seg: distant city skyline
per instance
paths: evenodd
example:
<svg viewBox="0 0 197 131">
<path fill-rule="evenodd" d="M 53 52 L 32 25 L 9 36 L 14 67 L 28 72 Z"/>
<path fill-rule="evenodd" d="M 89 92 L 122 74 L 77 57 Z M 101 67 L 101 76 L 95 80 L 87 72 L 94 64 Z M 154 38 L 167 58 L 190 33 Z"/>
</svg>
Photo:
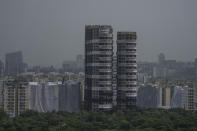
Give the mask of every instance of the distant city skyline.
<svg viewBox="0 0 197 131">
<path fill-rule="evenodd" d="M 138 54 L 137 61 L 157 61 L 157 57 L 159 53 L 164 53 L 167 59 L 175 59 L 179 61 L 194 61 L 197 56 L 197 43 L 196 39 L 197 29 L 196 25 L 197 21 L 196 9 L 197 1 L 195 0 L 186 1 L 184 0 L 167 0 L 163 1 L 155 0 L 106 0 L 85 0 L 81 1 L 77 0 L 56 1 L 50 0 L 36 0 L 32 1 L 20 0 L 14 1 L 0 0 L 0 29 L 0 59 L 5 63 L 5 54 L 10 52 L 21 51 L 23 52 L 24 61 L 30 65 L 35 65 L 48 66 L 52 65 L 60 67 L 65 60 L 74 60 L 78 54 L 84 54 L 84 45 L 85 25 L 92 24 L 105 24 L 113 26 L 114 31 L 114 47 L 116 38 L 115 34 L 119 31 L 136 31 L 139 35 L 137 43 Z"/>
</svg>

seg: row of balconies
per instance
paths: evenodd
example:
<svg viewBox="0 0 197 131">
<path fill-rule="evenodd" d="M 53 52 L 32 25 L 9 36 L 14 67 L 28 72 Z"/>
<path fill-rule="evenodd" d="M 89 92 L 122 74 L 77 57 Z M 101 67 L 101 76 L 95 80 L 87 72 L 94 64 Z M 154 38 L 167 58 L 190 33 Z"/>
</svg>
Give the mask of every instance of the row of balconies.
<svg viewBox="0 0 197 131">
<path fill-rule="evenodd" d="M 136 61 L 133 61 L 129 60 L 131 61 L 121 60 L 117 62 L 122 63 L 128 63 L 126 64 L 134 63 L 135 65 Z"/>
<path fill-rule="evenodd" d="M 113 43 L 92 43 L 90 44 L 89 44 L 85 46 L 86 50 L 91 50 L 95 48 L 104 48 L 104 47 L 107 48 L 111 49 L 112 48 L 113 50 Z M 105 47 L 105 46 L 106 46 L 107 47 Z"/>
<path fill-rule="evenodd" d="M 113 43 L 113 40 L 111 39 L 92 39 L 94 40 L 90 40 L 86 41 L 86 44 L 99 43 Z"/>
<path fill-rule="evenodd" d="M 99 103 L 98 108 L 102 109 L 100 108 L 104 109 L 108 108 L 112 108 L 112 104 L 100 104 Z"/>
<path fill-rule="evenodd" d="M 92 87 L 91 90 L 94 91 L 112 91 L 112 87 L 111 86 L 109 87 Z"/>
<path fill-rule="evenodd" d="M 113 63 L 87 63 L 86 66 L 110 66 L 111 68 L 112 64 Z"/>
<path fill-rule="evenodd" d="M 136 61 L 136 57 L 120 57 L 119 55 L 118 60 L 119 61 L 123 61 L 121 60 L 128 61 Z"/>
<path fill-rule="evenodd" d="M 117 40 L 116 42 L 119 44 L 124 43 L 122 44 L 127 43 L 136 43 L 136 40 L 135 39 L 132 39 L 128 40 Z"/>
<path fill-rule="evenodd" d="M 136 80 L 134 81 L 130 81 L 132 80 L 128 81 L 124 79 L 118 79 L 117 85 L 119 82 L 127 82 L 127 84 L 133 85 L 137 85 L 137 81 Z"/>
<path fill-rule="evenodd" d="M 98 79 L 102 78 L 103 79 L 112 79 L 112 76 L 110 75 L 86 75 L 86 78 Z"/>
<path fill-rule="evenodd" d="M 135 49 L 136 48 L 136 43 L 134 44 L 118 44 L 117 47 L 119 49 Z M 135 51 L 136 51 L 137 50 L 135 50 Z"/>
<path fill-rule="evenodd" d="M 86 55 L 113 55 L 113 52 L 111 51 L 89 51 L 91 52 L 87 52 Z"/>
<path fill-rule="evenodd" d="M 114 48 L 107 48 L 109 49 L 105 48 L 93 47 L 95 48 L 86 48 L 86 51 L 87 53 L 95 51 L 100 51 L 105 52 L 103 51 L 107 52 L 110 52 L 111 51 L 112 53 L 113 49 Z"/>
<path fill-rule="evenodd" d="M 86 74 L 91 74 L 89 73 L 93 74 L 97 74 L 100 75 L 107 74 L 112 75 L 112 70 L 110 69 L 101 69 L 95 68 L 97 69 L 88 69 L 86 72 Z"/>
<path fill-rule="evenodd" d="M 103 56 L 105 57 L 96 57 L 95 60 L 107 61 L 111 61 L 112 63 L 112 57 L 107 57 Z"/>
<path fill-rule="evenodd" d="M 113 46 L 111 45 L 95 45 L 94 47 L 94 44 L 91 48 L 87 48 L 87 50 L 95 50 L 104 49 L 108 49 L 112 50 L 113 48 Z"/>
<path fill-rule="evenodd" d="M 99 63 L 110 64 L 113 63 L 109 60 L 104 60 L 106 61 L 102 60 L 104 61 L 100 60 L 87 60 L 86 62 L 87 64 L 92 63 Z"/>
<path fill-rule="evenodd" d="M 131 79 L 137 79 L 137 76 L 135 75 L 119 75 L 116 77 L 122 79 L 120 78 L 124 79 L 122 78 Z"/>
<path fill-rule="evenodd" d="M 112 81 L 98 81 L 100 82 L 96 82 L 96 84 L 108 85 L 112 85 Z"/>
<path fill-rule="evenodd" d="M 121 68 L 117 71 L 122 72 L 133 73 L 137 73 L 137 70 L 135 69 L 127 69 Z"/>
<path fill-rule="evenodd" d="M 123 89 L 120 88 L 128 88 L 123 90 L 129 91 L 128 89 L 133 89 L 134 88 L 135 90 L 136 86 L 137 85 L 129 84 L 118 84 L 118 89 L 121 90 Z"/>
<path fill-rule="evenodd" d="M 126 97 L 137 97 L 137 93 L 126 93 L 126 95 L 125 93 Z"/>
<path fill-rule="evenodd" d="M 98 69 L 99 72 L 112 72 L 112 70 L 110 69 Z"/>
<path fill-rule="evenodd" d="M 136 51 L 119 51 L 118 50 L 117 55 L 137 55 Z"/>
</svg>

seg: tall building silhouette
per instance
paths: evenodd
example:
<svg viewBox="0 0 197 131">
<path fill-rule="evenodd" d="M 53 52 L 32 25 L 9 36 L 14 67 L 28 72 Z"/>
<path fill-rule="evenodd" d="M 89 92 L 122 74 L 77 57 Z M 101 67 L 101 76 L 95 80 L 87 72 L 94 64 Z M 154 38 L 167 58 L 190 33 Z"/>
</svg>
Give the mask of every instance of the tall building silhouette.
<svg viewBox="0 0 197 131">
<path fill-rule="evenodd" d="M 164 65 L 166 60 L 165 59 L 165 55 L 162 53 L 161 52 L 158 56 L 158 61 L 160 65 Z"/>
<path fill-rule="evenodd" d="M 1 78 L 4 74 L 4 64 L 0 59 L 0 76 Z"/>
<path fill-rule="evenodd" d="M 112 108 L 112 98 L 113 94 L 112 83 L 112 67 L 113 45 L 113 30 L 111 26 L 109 25 L 89 25 L 85 27 L 85 107 L 87 110 L 100 111 L 110 111 Z"/>
<path fill-rule="evenodd" d="M 16 52 L 6 54 L 5 70 L 5 74 L 11 76 L 17 76 L 19 74 L 24 72 L 24 66 L 22 52 L 20 51 Z"/>
<path fill-rule="evenodd" d="M 137 95 L 136 91 L 137 81 L 137 74 L 136 51 L 136 39 L 137 37 L 136 32 L 118 32 L 117 35 L 117 108 L 124 111 L 125 110 L 130 110 L 136 107 L 136 97 Z"/>
<path fill-rule="evenodd" d="M 116 102 L 117 96 L 117 57 L 115 54 L 113 57 L 113 62 L 112 60 L 113 65 L 112 70 L 113 71 L 112 76 L 112 81 L 113 95 L 113 106 L 116 106 L 117 104 L 117 100 Z"/>
</svg>

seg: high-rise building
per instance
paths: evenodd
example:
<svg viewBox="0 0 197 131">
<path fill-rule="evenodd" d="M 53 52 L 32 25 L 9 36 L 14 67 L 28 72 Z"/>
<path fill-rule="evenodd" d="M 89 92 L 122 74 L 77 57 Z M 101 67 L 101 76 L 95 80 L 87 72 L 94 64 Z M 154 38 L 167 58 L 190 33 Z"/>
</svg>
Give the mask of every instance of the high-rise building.
<svg viewBox="0 0 197 131">
<path fill-rule="evenodd" d="M 74 72 L 72 73 L 76 72 L 77 66 L 75 61 L 64 61 L 62 65 L 63 72 Z"/>
<path fill-rule="evenodd" d="M 117 56 L 115 55 L 114 54 L 113 59 L 112 65 L 113 64 L 112 70 L 113 72 L 112 77 L 112 81 L 113 95 L 113 106 L 116 106 L 117 104 L 117 100 L 116 102 L 117 98 Z"/>
<path fill-rule="evenodd" d="M 166 88 L 162 88 L 162 104 L 161 105 L 166 108 L 170 108 L 171 104 L 171 100 L 172 92 L 170 87 L 164 87 Z"/>
<path fill-rule="evenodd" d="M 140 86 L 137 92 L 137 106 L 141 107 L 150 108 L 157 108 L 161 106 L 161 102 L 160 104 L 161 98 L 161 93 L 162 95 L 161 90 L 162 92 L 161 88 L 158 87 L 153 85 L 143 85 L 145 86 Z"/>
<path fill-rule="evenodd" d="M 20 115 L 22 112 L 26 111 L 29 107 L 29 93 L 28 82 L 25 82 L 12 79 L 11 79 L 4 81 L 4 90 L 3 94 L 4 106 L 4 110 L 12 117 Z"/>
<path fill-rule="evenodd" d="M 187 88 L 187 94 L 186 105 L 185 109 L 188 110 L 197 110 L 197 89 L 196 84 L 192 83 L 193 82 L 188 82 L 187 85 L 188 85 Z"/>
<path fill-rule="evenodd" d="M 197 57 L 194 62 L 195 66 L 196 68 L 197 66 Z"/>
<path fill-rule="evenodd" d="M 0 80 L 0 109 L 3 108 L 3 80 Z"/>
<path fill-rule="evenodd" d="M 124 111 L 125 110 L 131 110 L 135 108 L 136 106 L 136 98 L 137 94 L 136 90 L 137 82 L 137 72 L 136 53 L 136 41 L 137 37 L 136 32 L 118 32 L 117 35 L 117 108 Z"/>
<path fill-rule="evenodd" d="M 23 72 L 24 72 L 24 66 L 22 52 L 20 51 L 12 53 L 10 53 L 6 54 L 5 70 L 5 74 L 11 76 L 16 76 Z"/>
<path fill-rule="evenodd" d="M 75 112 L 79 112 L 81 107 L 80 108 L 81 102 L 81 93 L 80 84 L 79 82 L 75 82 L 71 80 L 69 81 L 65 81 L 67 82 L 63 83 L 59 89 L 59 110 L 62 111 Z"/>
<path fill-rule="evenodd" d="M 29 90 L 30 94 L 29 95 L 29 108 L 32 110 L 36 110 L 40 112 L 44 112 L 57 111 L 59 110 L 59 88 L 61 85 L 61 83 L 59 82 L 45 82 L 41 83 L 37 82 L 29 82 Z"/>
<path fill-rule="evenodd" d="M 84 72 L 84 59 L 83 55 L 77 55 L 76 59 L 76 63 L 77 71 L 80 72 Z"/>
<path fill-rule="evenodd" d="M 85 27 L 85 107 L 87 110 L 102 111 L 110 111 L 112 108 L 112 98 L 113 94 L 112 83 L 112 67 L 113 45 L 113 30 L 111 26 L 109 25 L 89 25 Z"/>
<path fill-rule="evenodd" d="M 197 57 L 194 62 L 195 68 L 195 75 L 197 79 Z"/>
<path fill-rule="evenodd" d="M 172 93 L 171 104 L 171 108 L 183 108 L 184 109 L 186 104 L 187 92 L 187 88 L 180 86 L 176 86 L 171 90 L 173 90 Z"/>
<path fill-rule="evenodd" d="M 158 56 L 158 61 L 160 65 L 166 64 L 165 63 L 165 55 L 162 53 L 161 52 Z"/>
<path fill-rule="evenodd" d="M 0 76 L 1 78 L 4 74 L 4 65 L 2 61 L 0 59 Z"/>
</svg>

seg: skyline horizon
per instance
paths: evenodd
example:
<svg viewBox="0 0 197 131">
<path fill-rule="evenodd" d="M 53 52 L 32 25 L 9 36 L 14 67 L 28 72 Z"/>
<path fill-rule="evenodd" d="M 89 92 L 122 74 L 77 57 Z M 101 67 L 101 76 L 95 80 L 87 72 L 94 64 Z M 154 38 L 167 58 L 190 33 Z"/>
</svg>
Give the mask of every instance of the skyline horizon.
<svg viewBox="0 0 197 131">
<path fill-rule="evenodd" d="M 36 0 L 32 1 L 20 0 L 14 1 L 0 0 L 0 15 L 1 19 L 0 24 L 0 59 L 4 61 L 4 57 L 7 52 L 14 52 L 20 49 L 24 54 L 24 60 L 31 65 L 61 65 L 63 60 L 73 60 L 77 54 L 84 54 L 84 45 L 85 25 L 98 25 L 96 24 L 113 26 L 114 41 L 114 45 L 116 45 L 116 31 L 136 31 L 138 35 L 137 45 L 138 53 L 137 61 L 157 61 L 157 55 L 162 52 L 166 54 L 166 58 L 173 59 L 180 61 L 193 61 L 197 56 L 196 48 L 197 50 L 196 38 L 197 28 L 196 24 L 197 20 L 196 14 L 197 10 L 196 6 L 197 1 L 193 0 L 189 1 L 181 0 L 167 0 L 163 1 L 153 0 L 125 0 L 121 1 L 117 0 L 102 0 L 98 1 L 94 0 L 85 0 L 81 1 L 77 0 L 56 1 L 50 0 Z"/>
<path fill-rule="evenodd" d="M 64 61 L 65 62 L 67 61 L 74 62 L 76 61 L 76 57 L 79 55 L 83 55 L 84 59 L 85 58 L 84 54 L 80 54 L 74 55 L 76 56 L 72 59 L 62 60 L 61 65 L 60 63 L 52 64 L 45 65 L 37 64 L 29 64 L 26 60 L 24 53 L 22 50 L 17 50 L 13 52 L 9 52 L 4 55 L 4 59 L 0 59 L 0 61 L 4 63 L 5 66 L 5 56 L 8 54 L 18 52 L 22 52 L 23 58 L 23 62 L 25 63 L 30 67 L 38 66 L 43 67 L 48 67 L 53 66 L 55 68 L 61 68 Z M 165 56 L 167 55 L 163 52 L 161 52 L 157 55 L 155 56 L 156 60 L 155 61 L 141 60 L 137 60 L 137 63 L 143 62 L 152 63 L 158 63 L 158 57 L 160 53 L 161 55 L 161 53 L 164 54 L 165 58 L 165 60 L 176 60 L 176 62 L 184 62 L 186 63 L 195 62 L 195 61 L 197 58 L 194 58 L 194 59 L 190 61 L 186 61 L 182 60 L 183 61 L 175 59 L 173 59 Z"/>
</svg>

